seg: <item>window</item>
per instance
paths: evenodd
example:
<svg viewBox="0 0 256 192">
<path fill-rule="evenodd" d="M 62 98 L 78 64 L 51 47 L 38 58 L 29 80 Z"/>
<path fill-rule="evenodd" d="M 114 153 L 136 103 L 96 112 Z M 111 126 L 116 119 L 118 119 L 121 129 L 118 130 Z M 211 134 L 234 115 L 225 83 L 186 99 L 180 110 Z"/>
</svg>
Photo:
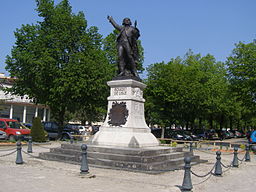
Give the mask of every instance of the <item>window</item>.
<svg viewBox="0 0 256 192">
<path fill-rule="evenodd" d="M 6 126 L 4 122 L 2 121 L 0 121 L 0 128 L 6 128 Z"/>
</svg>

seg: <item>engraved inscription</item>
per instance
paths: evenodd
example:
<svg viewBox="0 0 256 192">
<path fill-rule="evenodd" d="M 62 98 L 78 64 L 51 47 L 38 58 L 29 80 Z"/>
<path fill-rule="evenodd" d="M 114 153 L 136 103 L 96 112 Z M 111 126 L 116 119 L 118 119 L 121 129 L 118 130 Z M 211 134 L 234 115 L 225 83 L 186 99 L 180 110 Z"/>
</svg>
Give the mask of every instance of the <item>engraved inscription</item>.
<svg viewBox="0 0 256 192">
<path fill-rule="evenodd" d="M 127 88 L 125 87 L 120 87 L 118 88 L 114 88 L 113 94 L 116 95 L 127 95 Z"/>
<path fill-rule="evenodd" d="M 137 87 L 132 89 L 132 93 L 135 97 L 142 98 L 143 94 L 142 96 L 143 92 L 142 90 L 141 92 L 141 89 Z"/>
</svg>

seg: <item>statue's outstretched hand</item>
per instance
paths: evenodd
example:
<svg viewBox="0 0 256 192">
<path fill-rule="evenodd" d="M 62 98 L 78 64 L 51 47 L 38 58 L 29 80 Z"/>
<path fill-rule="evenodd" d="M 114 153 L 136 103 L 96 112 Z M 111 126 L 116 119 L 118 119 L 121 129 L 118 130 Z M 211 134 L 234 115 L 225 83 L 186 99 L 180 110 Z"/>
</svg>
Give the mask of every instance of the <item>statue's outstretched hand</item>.
<svg viewBox="0 0 256 192">
<path fill-rule="evenodd" d="M 112 16 L 107 16 L 107 19 L 110 21 L 112 18 Z"/>
</svg>

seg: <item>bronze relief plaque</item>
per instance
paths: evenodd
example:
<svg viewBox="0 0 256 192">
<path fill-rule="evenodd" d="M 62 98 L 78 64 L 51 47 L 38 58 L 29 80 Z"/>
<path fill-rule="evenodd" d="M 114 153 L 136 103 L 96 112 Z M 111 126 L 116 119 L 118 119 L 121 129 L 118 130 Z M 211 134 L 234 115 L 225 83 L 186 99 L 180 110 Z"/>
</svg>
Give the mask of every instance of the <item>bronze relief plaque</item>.
<svg viewBox="0 0 256 192">
<path fill-rule="evenodd" d="M 111 108 L 109 113 L 108 116 L 109 114 L 109 119 L 108 124 L 114 126 L 120 126 L 125 124 L 127 120 L 128 114 L 129 113 L 126 107 L 126 102 L 122 102 L 118 103 L 119 102 L 113 102 L 112 104 L 112 108 Z"/>
</svg>

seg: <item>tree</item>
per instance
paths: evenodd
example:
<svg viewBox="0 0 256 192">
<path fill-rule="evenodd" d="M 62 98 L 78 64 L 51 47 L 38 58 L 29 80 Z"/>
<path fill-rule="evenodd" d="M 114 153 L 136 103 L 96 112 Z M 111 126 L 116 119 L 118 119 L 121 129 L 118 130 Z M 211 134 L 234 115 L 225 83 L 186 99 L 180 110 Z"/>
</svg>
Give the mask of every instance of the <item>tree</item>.
<svg viewBox="0 0 256 192">
<path fill-rule="evenodd" d="M 31 130 L 31 132 L 32 140 L 38 142 L 45 142 L 46 140 L 46 134 L 42 125 L 40 117 L 35 117 L 33 120 L 33 124 Z"/>
<path fill-rule="evenodd" d="M 87 22 L 83 13 L 74 14 L 68 0 L 63 0 L 55 6 L 53 0 L 36 0 L 37 4 L 37 11 L 42 20 L 37 22 L 37 24 L 25 25 L 15 31 L 16 42 L 12 49 L 11 55 L 6 58 L 7 67 L 6 68 L 10 75 L 18 78 L 10 91 L 15 94 L 22 95 L 27 94 L 30 98 L 34 98 L 36 102 L 50 106 L 53 115 L 62 128 L 64 121 L 64 116 L 66 111 L 73 112 L 79 110 L 83 110 L 87 113 L 91 113 L 92 110 L 97 111 L 100 107 L 103 111 L 106 105 L 106 98 L 108 94 L 108 88 L 105 81 L 111 80 L 112 72 L 104 53 L 101 49 L 102 43 L 102 37 L 98 32 L 96 27 L 87 28 Z"/>
<path fill-rule="evenodd" d="M 253 106 L 254 109 L 256 102 L 256 99 L 256 64 L 256 40 L 255 40 L 251 43 L 245 44 L 241 42 L 235 45 L 237 47 L 233 49 L 232 54 L 230 57 L 228 57 L 227 63 L 229 75 L 229 78 L 233 89 L 239 98 L 247 107 Z"/>
<path fill-rule="evenodd" d="M 256 39 L 252 42 L 247 44 L 240 42 L 237 44 L 235 44 L 235 47 L 232 52 L 232 55 L 228 58 L 226 63 L 228 67 L 228 75 L 231 86 L 232 91 L 236 98 L 236 102 L 241 102 L 242 106 L 242 112 L 241 117 L 245 125 L 251 124 L 252 127 L 256 125 L 251 123 L 253 118 L 255 117 L 256 101 L 256 62 Z"/>
<path fill-rule="evenodd" d="M 227 85 L 226 72 L 223 63 L 217 62 L 213 56 L 209 54 L 203 57 L 199 54 L 194 54 L 190 50 L 183 59 L 179 57 L 172 59 L 167 64 L 163 63 L 158 63 L 151 65 L 148 69 L 148 78 L 146 82 L 148 86 L 146 89 L 145 94 L 146 99 L 149 104 L 145 105 L 147 114 L 158 118 L 160 122 L 164 122 L 165 126 L 169 126 L 172 124 L 176 124 L 192 128 L 195 127 L 195 120 L 198 120 L 201 128 L 203 120 L 213 121 L 218 119 L 220 114 L 224 111 L 224 99 L 227 89 Z"/>
</svg>

